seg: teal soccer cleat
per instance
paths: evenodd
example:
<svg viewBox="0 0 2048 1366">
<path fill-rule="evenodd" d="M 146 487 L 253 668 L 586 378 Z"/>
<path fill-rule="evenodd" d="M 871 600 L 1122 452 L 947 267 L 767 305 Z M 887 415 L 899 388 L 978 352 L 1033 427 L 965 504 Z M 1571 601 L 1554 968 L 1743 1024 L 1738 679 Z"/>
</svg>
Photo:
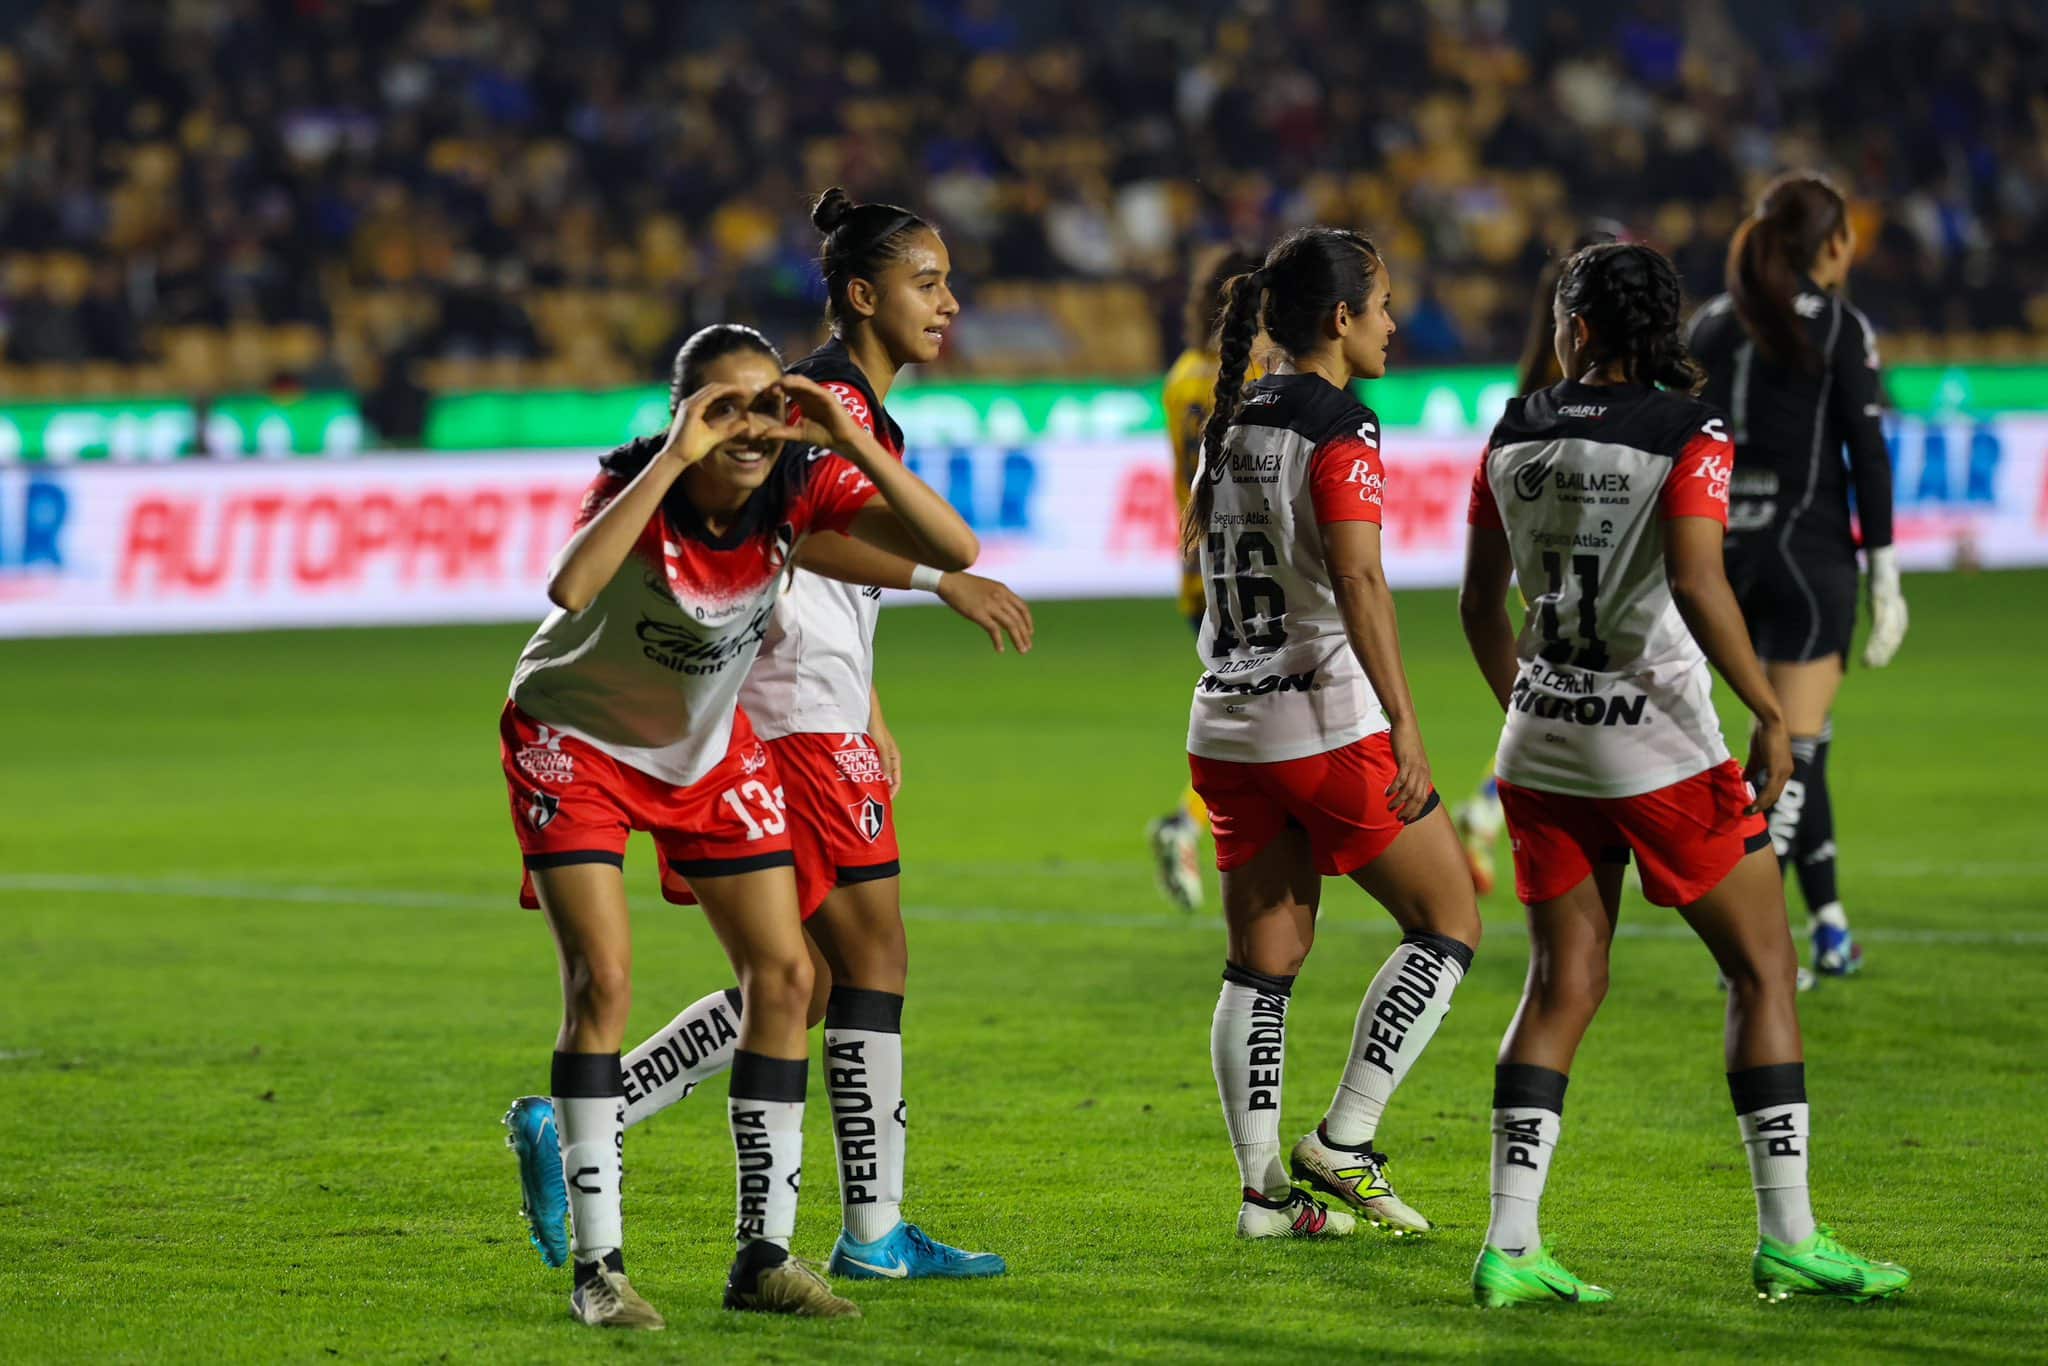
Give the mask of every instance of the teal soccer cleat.
<svg viewBox="0 0 2048 1366">
<path fill-rule="evenodd" d="M 1001 1255 L 967 1251 L 936 1242 L 915 1225 L 900 1221 L 889 1233 L 871 1243 L 856 1242 L 843 1230 L 834 1246 L 827 1268 L 831 1276 L 860 1280 L 935 1278 L 977 1278 L 1004 1275 L 1008 1267 Z"/>
<path fill-rule="evenodd" d="M 531 1241 L 549 1267 L 562 1267 L 568 1260 L 567 1199 L 552 1103 L 548 1097 L 526 1096 L 515 1101 L 502 1119 L 508 1131 L 506 1143 L 517 1155 L 521 1187 L 521 1212 L 527 1224 Z"/>
</svg>

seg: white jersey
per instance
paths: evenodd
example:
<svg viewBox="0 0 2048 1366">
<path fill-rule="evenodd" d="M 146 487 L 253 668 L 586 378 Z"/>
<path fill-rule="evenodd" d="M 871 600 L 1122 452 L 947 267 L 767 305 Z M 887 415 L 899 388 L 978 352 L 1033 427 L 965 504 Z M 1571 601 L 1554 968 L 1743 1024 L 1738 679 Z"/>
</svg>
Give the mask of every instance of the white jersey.
<svg viewBox="0 0 2048 1366">
<path fill-rule="evenodd" d="M 1495 768 L 1503 782 L 1543 791 L 1604 799 L 1654 791 L 1715 767 L 1730 757 L 1713 707 L 1711 670 L 1671 598 L 1666 579 L 1663 523 L 1674 516 L 1708 516 L 1726 523 L 1734 450 L 1714 409 L 1690 398 L 1636 386 L 1587 386 L 1568 380 L 1546 391 L 1510 400 L 1474 479 L 1472 524 L 1505 529 L 1528 611 L 1518 642 L 1519 664 Z"/>
<path fill-rule="evenodd" d="M 741 701 L 758 736 L 771 740 L 795 733 L 865 734 L 870 724 L 874 642 L 880 607 L 880 589 L 858 587 L 798 569 L 771 616 L 758 658 L 742 687 Z M 879 406 L 867 381 L 837 339 L 788 368 L 821 384 L 892 454 L 902 457 L 902 432 Z"/>
<path fill-rule="evenodd" d="M 1349 643 L 1326 563 L 1321 524 L 1345 520 L 1381 521 L 1384 483 L 1377 418 L 1353 397 L 1313 374 L 1268 375 L 1248 388 L 1213 471 L 1205 464 L 1196 477 L 1210 479 L 1214 496 L 1199 552 L 1206 604 L 1198 648 L 1206 671 L 1195 687 L 1187 742 L 1191 755 L 1253 764 L 1279 762 L 1333 750 L 1389 728 L 1383 711 Z"/>
<path fill-rule="evenodd" d="M 519 657 L 510 688 L 511 701 L 534 720 L 586 742 L 622 763 L 683 788 L 714 769 L 728 750 L 741 684 L 763 641 L 796 544 L 811 530 L 841 531 L 874 494 L 874 486 L 857 468 L 837 455 L 816 457 L 794 446 L 726 535 L 712 536 L 680 491 L 672 491 L 611 579 L 581 612 L 552 611 Z M 587 493 L 576 525 L 586 524 L 627 485 L 659 444 L 642 440 L 613 453 Z"/>
</svg>

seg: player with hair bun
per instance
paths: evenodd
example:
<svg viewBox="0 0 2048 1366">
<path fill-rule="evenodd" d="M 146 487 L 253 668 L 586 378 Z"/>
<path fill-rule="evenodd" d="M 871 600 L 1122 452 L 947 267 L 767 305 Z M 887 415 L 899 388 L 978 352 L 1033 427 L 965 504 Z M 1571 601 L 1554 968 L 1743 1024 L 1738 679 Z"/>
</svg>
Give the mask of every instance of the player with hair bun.
<svg viewBox="0 0 2048 1366">
<path fill-rule="evenodd" d="M 1702 306 L 1693 319 L 1689 345 L 1708 373 L 1706 397 L 1726 410 L 1737 451 L 1727 547 L 1728 571 L 1755 645 L 1792 726 L 1795 772 L 1771 818 L 1771 833 L 1782 863 L 1795 871 L 1808 910 L 1812 970 L 1821 976 L 1847 976 L 1863 962 L 1838 892 L 1834 819 L 1826 769 L 1832 740 L 1831 708 L 1843 678 L 1855 624 L 1859 540 L 1867 562 L 1871 628 L 1862 659 L 1869 668 L 1885 667 L 1903 642 L 1909 617 L 1892 543 L 1892 470 L 1882 426 L 1878 347 L 1870 321 L 1841 295 L 1857 245 L 1846 202 L 1832 182 L 1800 172 L 1774 180 L 1730 243 L 1726 293 Z"/>
<path fill-rule="evenodd" d="M 1562 267 L 1553 308 L 1555 345 L 1564 380 L 1509 402 L 1474 478 L 1460 615 L 1475 659 L 1506 713 L 1496 767 L 1532 948 L 1521 1005 L 1500 1046 L 1494 1084 L 1491 1219 L 1472 1277 L 1480 1305 L 1604 1302 L 1613 1294 L 1574 1275 L 1549 1254 L 1537 1216 L 1559 1130 L 1570 1065 L 1604 995 L 1626 861 L 1638 859 L 1648 900 L 1677 910 L 1708 946 L 1729 984 L 1725 1046 L 1727 1079 L 1751 1171 L 1761 1231 L 1750 1269 L 1757 1293 L 1772 1300 L 1799 1293 L 1860 1301 L 1896 1293 L 1910 1279 L 1904 1269 L 1853 1254 L 1812 1218 L 1807 1179 L 1809 1123 L 1796 993 L 1797 963 L 1764 817 L 1793 769 L 1784 712 L 1752 649 L 1722 561 L 1734 451 L 1719 412 L 1691 397 L 1703 378 L 1678 338 L 1680 281 L 1668 260 L 1644 245 L 1613 243 L 1580 249 Z M 1748 775 L 1729 755 L 1713 709 L 1711 662 L 1756 718 Z M 1529 609 L 1518 638 L 1504 606 L 1512 577 L 1520 581 Z"/>
<path fill-rule="evenodd" d="M 619 1052 L 630 1004 L 631 935 L 622 866 L 629 831 L 651 831 L 668 876 L 685 876 L 739 976 L 729 1109 L 738 1173 L 737 1251 L 725 1292 L 727 1308 L 813 1316 L 856 1316 L 859 1310 L 791 1254 L 809 1062 L 805 1013 L 813 986 L 777 762 L 736 704 L 788 574 L 789 560 L 811 535 L 850 534 L 885 551 L 964 569 L 979 553 L 974 532 L 817 382 L 784 371 L 773 347 L 753 329 L 725 324 L 695 333 L 677 355 L 673 422 L 665 436 L 639 439 L 607 455 L 547 581 L 553 610 L 520 655 L 500 724 L 502 759 L 525 870 L 522 903 L 542 910 L 557 944 L 565 1009 L 551 1065 L 551 1097 L 521 1100 L 508 1115 L 536 1238 L 554 1265 L 573 1257 L 572 1313 L 587 1325 L 651 1329 L 664 1323 L 624 1276 L 621 1187 L 626 1100 Z M 562 1246 L 562 1204 L 573 1217 L 573 1240 Z"/>
<path fill-rule="evenodd" d="M 1237 1229 L 1242 1237 L 1329 1237 L 1355 1232 L 1356 1214 L 1401 1233 L 1431 1226 L 1393 1191 L 1376 1137 L 1385 1106 L 1440 1026 L 1480 937 L 1480 921 L 1457 837 L 1433 787 L 1399 648 L 1394 605 L 1380 562 L 1384 479 L 1377 417 L 1350 394 L 1354 380 L 1384 375 L 1392 322 L 1388 268 L 1370 241 L 1353 231 L 1314 226 L 1284 236 L 1257 269 L 1233 281 L 1221 330 L 1215 400 L 1183 529 L 1184 547 L 1199 553 L 1206 599 L 1198 649 L 1206 671 L 1195 688 L 1188 735 L 1190 774 L 1211 815 L 1228 935 L 1228 955 L 1211 1031 L 1212 1066 L 1242 1183 Z M 1347 875 L 1384 905 L 1405 933 L 1363 997 L 1345 1071 L 1322 1122 L 1282 1160 L 1279 1140 L 1287 1011 L 1294 983 L 1314 940 L 1322 877 Z M 1247 388 L 1244 379 L 1261 324 L 1277 351 L 1277 367 Z"/>
<path fill-rule="evenodd" d="M 773 834 L 787 824 L 814 988 L 807 1023 L 824 1023 L 844 1228 L 827 1265 L 833 1274 L 859 1280 L 1002 1275 L 1004 1258 L 941 1244 L 902 1218 L 907 1125 L 901 1029 L 908 965 L 893 804 L 903 765 L 872 683 L 874 638 L 882 588 L 927 589 L 989 634 L 997 651 L 1031 649 L 1033 625 L 1028 607 L 1003 584 L 826 532 L 806 539 L 795 553 L 796 573 L 764 622 L 759 654 L 740 689 L 741 704 L 781 777 Z M 811 217 L 823 236 L 822 265 L 832 339 L 788 369 L 835 401 L 847 419 L 900 463 L 904 435 L 882 404 L 901 367 L 935 360 L 959 307 L 949 288 L 950 259 L 939 232 L 912 211 L 885 204 L 857 204 L 836 187 L 819 196 Z M 694 1002 L 622 1059 L 626 1127 L 644 1122 L 732 1065 L 745 1014 L 737 992 L 729 986 Z M 545 1256 L 560 1229 L 545 1194 L 560 1184 L 544 1143 L 522 1150 L 530 1223 Z M 672 901 L 693 900 L 688 869 L 672 869 L 663 889 Z"/>
</svg>

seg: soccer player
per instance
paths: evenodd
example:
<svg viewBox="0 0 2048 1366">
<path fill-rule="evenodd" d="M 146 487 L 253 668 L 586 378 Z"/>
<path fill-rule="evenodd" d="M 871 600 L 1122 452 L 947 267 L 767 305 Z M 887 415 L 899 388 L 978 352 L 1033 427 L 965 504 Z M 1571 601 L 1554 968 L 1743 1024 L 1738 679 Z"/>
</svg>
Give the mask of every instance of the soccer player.
<svg viewBox="0 0 2048 1366">
<path fill-rule="evenodd" d="M 661 1328 L 664 1323 L 624 1276 L 620 1190 L 625 1111 L 619 1051 L 629 1009 L 631 941 L 622 865 L 629 830 L 652 831 L 666 870 L 686 876 L 738 974 L 741 1003 L 728 1106 L 738 1165 L 738 1249 L 725 1292 L 726 1307 L 825 1317 L 859 1313 L 787 1251 L 796 1211 L 808 1062 L 805 1011 L 812 989 L 779 766 L 736 705 L 796 550 L 807 536 L 842 532 L 921 561 L 962 569 L 979 553 L 974 534 L 944 500 L 908 472 L 825 388 L 783 370 L 773 347 L 752 329 L 724 324 L 696 333 L 678 354 L 669 433 L 632 442 L 605 457 L 570 540 L 552 565 L 547 592 L 556 606 L 521 653 L 501 720 L 502 758 L 526 870 L 521 902 L 543 910 L 559 949 L 565 1013 L 552 1063 L 551 1107 L 573 1220 L 573 1314 L 588 1325 Z M 837 452 L 811 459 L 802 445 Z"/>
<path fill-rule="evenodd" d="M 1485 1306 L 1612 1299 L 1562 1266 L 1545 1250 L 1537 1210 L 1556 1146 L 1571 1060 L 1605 993 L 1624 865 L 1633 851 L 1650 902 L 1678 908 L 1730 980 L 1725 1043 L 1727 1077 L 1752 1175 L 1761 1230 L 1750 1271 L 1759 1294 L 1874 1299 L 1904 1287 L 1906 1271 L 1847 1251 L 1812 1216 L 1807 1189 L 1809 1126 L 1795 983 L 1797 965 L 1762 812 L 1777 798 L 1794 766 L 1785 715 L 1750 645 L 1723 567 L 1722 546 L 1734 452 L 1718 413 L 1690 397 L 1701 376 L 1677 338 L 1680 284 L 1669 262 L 1646 246 L 1616 243 L 1584 248 L 1564 264 L 1554 308 L 1555 344 L 1566 380 L 1508 404 L 1474 480 L 1460 617 L 1477 663 L 1506 711 L 1497 769 L 1531 941 L 1531 960 L 1521 1005 L 1501 1044 L 1494 1087 L 1491 1221 L 1473 1273 L 1474 1298 Z M 1748 782 L 1721 738 L 1707 662 L 1712 662 L 1756 719 Z M 1511 574 L 1530 600 L 1519 639 L 1504 607 Z"/>
<path fill-rule="evenodd" d="M 1840 297 L 1857 244 L 1842 194 L 1821 176 L 1801 173 L 1774 180 L 1731 241 L 1726 293 L 1704 304 L 1693 319 L 1689 347 L 1709 374 L 1704 397 L 1726 411 L 1737 454 L 1727 541 L 1728 572 L 1752 639 L 1792 729 L 1795 771 L 1769 821 L 1779 859 L 1795 870 L 1808 909 L 1812 970 L 1825 977 L 1857 972 L 1863 958 L 1838 894 L 1834 821 L 1826 771 L 1832 733 L 1829 713 L 1842 680 L 1856 618 L 1857 548 L 1851 505 L 1867 561 L 1872 626 L 1862 657 L 1869 668 L 1888 665 L 1903 641 L 1909 619 L 1892 544 L 1892 472 L 1880 420 L 1879 355 L 1869 319 Z"/>
<path fill-rule="evenodd" d="M 1218 366 L 1218 337 L 1228 281 L 1258 268 L 1258 257 L 1242 247 L 1227 244 L 1210 246 L 1194 258 L 1183 326 L 1185 347 L 1165 378 L 1163 401 L 1173 459 L 1177 506 L 1183 516 L 1194 478 L 1203 431 L 1211 414 Z M 1171 811 L 1149 823 L 1147 833 L 1159 886 L 1169 901 L 1186 912 L 1201 906 L 1203 891 L 1197 849 L 1200 834 L 1207 829 L 1208 812 L 1190 784 Z M 1204 592 L 1197 559 L 1185 555 L 1177 608 L 1192 630 L 1199 632 L 1204 610 Z"/>
<path fill-rule="evenodd" d="M 844 1223 L 827 1269 L 853 1279 L 994 1276 L 1007 1269 L 1001 1256 L 949 1247 L 902 1219 L 907 1121 L 900 1031 L 908 968 L 892 800 L 903 768 L 871 684 L 880 588 L 929 588 L 1003 647 L 1005 634 L 1021 652 L 1031 647 L 1033 625 L 1027 606 L 1000 582 L 939 569 L 830 532 L 809 538 L 795 554 L 799 569 L 767 620 L 759 655 L 740 690 L 740 702 L 774 759 L 782 785 L 816 993 L 807 1022 L 824 1021 Z M 837 187 L 820 196 L 812 216 L 821 233 L 832 340 L 789 367 L 835 399 L 850 422 L 899 462 L 903 435 L 882 405 L 901 366 L 933 360 L 958 308 L 948 286 L 950 259 L 939 233 L 910 211 L 884 204 L 856 205 Z M 696 1001 L 623 1058 L 626 1127 L 644 1122 L 735 1062 L 743 1007 L 730 987 Z M 545 1099 L 529 1096 L 508 1112 L 533 1242 L 553 1262 L 562 1239 L 558 1173 L 544 1138 Z M 663 881 L 669 900 L 687 903 L 696 878 L 673 865 Z"/>
<path fill-rule="evenodd" d="M 1356 232 L 1314 226 L 1284 236 L 1259 268 L 1233 281 L 1221 336 L 1215 403 L 1183 528 L 1184 545 L 1199 552 L 1206 601 L 1198 651 L 1206 669 L 1193 692 L 1188 743 L 1193 784 L 1210 811 L 1228 933 L 1228 956 L 1211 1032 L 1213 1069 L 1241 1180 L 1240 1236 L 1330 1237 L 1354 1233 L 1357 1213 L 1401 1233 L 1431 1226 L 1393 1191 L 1376 1138 L 1384 1107 L 1440 1026 L 1480 937 L 1480 920 L 1457 838 L 1432 785 L 1381 563 L 1382 469 L 1377 418 L 1349 392 L 1354 379 L 1382 376 L 1393 325 L 1387 267 L 1372 243 Z M 1282 1164 L 1279 1137 L 1287 1008 L 1294 983 L 1313 941 L 1323 877 L 1348 876 L 1382 903 L 1405 933 L 1363 997 L 1345 1071 L 1324 1118 Z M 1280 355 L 1274 370 L 1246 389 L 1243 380 L 1260 321 Z"/>
<path fill-rule="evenodd" d="M 1524 349 L 1517 365 L 1516 395 L 1528 395 L 1550 387 L 1562 379 L 1552 340 L 1552 309 L 1558 275 L 1563 256 L 1597 243 L 1630 240 L 1626 228 L 1611 219 L 1596 219 L 1587 224 L 1562 255 L 1548 260 L 1538 277 Z M 1504 820 L 1495 777 L 1491 765 L 1475 793 L 1453 810 L 1453 822 L 1464 844 L 1476 891 L 1482 896 L 1491 892 L 1496 882 L 1494 851 Z"/>
</svg>

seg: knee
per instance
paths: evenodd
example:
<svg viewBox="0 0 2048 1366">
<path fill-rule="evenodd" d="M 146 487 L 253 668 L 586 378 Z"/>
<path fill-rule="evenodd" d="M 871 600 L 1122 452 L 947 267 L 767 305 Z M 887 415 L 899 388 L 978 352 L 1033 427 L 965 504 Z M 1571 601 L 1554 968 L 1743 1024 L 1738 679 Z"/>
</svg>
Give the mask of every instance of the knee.
<svg viewBox="0 0 2048 1366">
<path fill-rule="evenodd" d="M 824 1020 L 833 983 L 833 978 L 828 968 L 812 961 L 812 984 L 806 1014 L 806 1029 L 816 1028 Z"/>
<path fill-rule="evenodd" d="M 807 954 L 797 953 L 750 965 L 743 982 L 744 1011 L 764 1019 L 792 1019 L 809 1014 L 818 985 L 817 975 Z"/>
<path fill-rule="evenodd" d="M 623 1032 L 631 1004 L 630 968 L 626 959 L 608 956 L 581 957 L 571 961 L 565 973 L 565 1017 L 570 1026 L 589 1026 L 605 1033 Z"/>
<path fill-rule="evenodd" d="M 1775 1002 L 1791 1002 L 1797 993 L 1797 955 L 1789 951 L 1750 959 L 1724 969 L 1732 1004 L 1747 1009 Z"/>
<path fill-rule="evenodd" d="M 1591 1016 L 1603 1003 L 1609 987 L 1609 969 L 1607 961 L 1564 961 L 1556 959 L 1532 961 L 1528 993 L 1546 1014 Z"/>
</svg>

